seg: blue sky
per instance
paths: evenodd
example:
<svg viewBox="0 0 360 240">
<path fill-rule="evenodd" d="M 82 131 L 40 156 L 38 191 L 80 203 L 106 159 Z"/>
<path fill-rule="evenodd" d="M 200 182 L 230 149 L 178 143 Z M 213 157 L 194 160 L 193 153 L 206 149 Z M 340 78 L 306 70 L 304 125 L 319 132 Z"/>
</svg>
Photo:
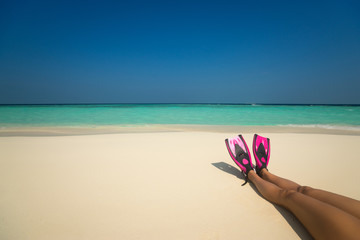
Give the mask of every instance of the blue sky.
<svg viewBox="0 0 360 240">
<path fill-rule="evenodd" d="M 360 104 L 360 4 L 356 1 L 146 1 L 52 1 L 14 1 L 0 1 L 0 104 L 39 103 L 281 103 Z"/>
</svg>

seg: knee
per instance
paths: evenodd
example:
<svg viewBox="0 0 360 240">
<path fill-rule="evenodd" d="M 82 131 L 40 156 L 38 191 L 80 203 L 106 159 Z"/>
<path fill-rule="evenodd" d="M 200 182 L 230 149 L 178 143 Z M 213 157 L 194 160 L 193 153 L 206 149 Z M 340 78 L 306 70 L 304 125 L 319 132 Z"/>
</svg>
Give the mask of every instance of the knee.
<svg viewBox="0 0 360 240">
<path fill-rule="evenodd" d="M 281 189 L 280 192 L 280 198 L 283 199 L 287 199 L 292 197 L 293 195 L 297 194 L 297 191 L 288 189 Z"/>
<path fill-rule="evenodd" d="M 308 191 L 310 191 L 314 188 L 312 188 L 308 186 L 300 186 L 297 188 L 297 192 L 307 195 L 306 194 L 310 192 Z"/>
</svg>

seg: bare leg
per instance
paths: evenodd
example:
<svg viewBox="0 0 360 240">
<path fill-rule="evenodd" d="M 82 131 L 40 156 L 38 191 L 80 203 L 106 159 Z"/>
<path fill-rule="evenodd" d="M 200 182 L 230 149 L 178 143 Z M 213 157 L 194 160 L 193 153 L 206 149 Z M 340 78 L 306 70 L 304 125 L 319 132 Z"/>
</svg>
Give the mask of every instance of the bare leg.
<svg viewBox="0 0 360 240">
<path fill-rule="evenodd" d="M 294 190 L 283 189 L 274 184 L 259 177 L 254 171 L 250 171 L 248 174 L 249 181 L 253 182 L 262 195 L 268 200 L 284 207 L 291 211 L 302 223 L 312 235 L 315 239 L 356 239 L 360 234 L 360 220 L 357 218 L 335 207 L 311 197 L 305 195 Z"/>
<path fill-rule="evenodd" d="M 293 190 L 314 198 L 334 206 L 360 219 L 360 201 L 340 195 L 326 191 L 312 188 L 307 186 L 301 186 L 298 184 L 287 179 L 282 178 L 275 175 L 269 172 L 264 168 L 261 172 L 261 177 L 265 180 L 270 182 L 284 189 Z"/>
</svg>

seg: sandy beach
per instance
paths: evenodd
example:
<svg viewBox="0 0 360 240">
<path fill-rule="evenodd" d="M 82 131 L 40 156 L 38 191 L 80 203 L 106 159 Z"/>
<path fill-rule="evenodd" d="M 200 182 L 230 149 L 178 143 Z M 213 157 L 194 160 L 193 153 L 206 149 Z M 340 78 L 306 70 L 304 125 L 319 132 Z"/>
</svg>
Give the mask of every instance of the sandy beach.
<svg viewBox="0 0 360 240">
<path fill-rule="evenodd" d="M 284 209 L 270 203 L 259 195 L 252 184 L 240 185 L 244 183 L 244 178 L 229 156 L 224 143 L 225 138 L 237 135 L 238 131 L 213 132 L 205 130 L 199 131 L 165 131 L 131 132 L 64 136 L 11 134 L 0 134 L 0 239 L 149 239 L 311 239 L 310 235 L 291 213 Z M 345 195 L 360 200 L 357 170 L 360 166 L 358 154 L 355 150 L 360 146 L 360 136 L 343 134 L 266 132 L 255 132 L 271 139 L 271 155 L 269 170 L 273 173 L 299 183 Z M 251 147 L 253 133 L 249 131 L 242 135 Z"/>
</svg>

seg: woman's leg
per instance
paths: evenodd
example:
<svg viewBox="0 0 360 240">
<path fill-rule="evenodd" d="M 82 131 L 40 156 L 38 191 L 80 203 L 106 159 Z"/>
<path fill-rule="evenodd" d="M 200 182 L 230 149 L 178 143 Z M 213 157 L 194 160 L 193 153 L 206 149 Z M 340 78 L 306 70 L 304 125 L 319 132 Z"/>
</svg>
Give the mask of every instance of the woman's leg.
<svg viewBox="0 0 360 240">
<path fill-rule="evenodd" d="M 269 172 L 264 168 L 260 174 L 263 179 L 272 183 L 284 189 L 293 190 L 314 198 L 334 206 L 360 219 L 360 201 L 340 195 L 326 191 L 312 188 L 307 186 L 301 186 L 298 184 L 287 179 L 282 178 L 275 175 Z"/>
<path fill-rule="evenodd" d="M 313 236 L 315 239 L 357 239 L 360 235 L 360 220 L 353 216 L 333 206 L 293 190 L 283 189 L 274 184 L 259 177 L 254 171 L 249 171 L 248 176 L 249 180 L 254 183 L 261 194 L 268 200 L 284 207 L 291 211 L 302 223 Z"/>
</svg>

